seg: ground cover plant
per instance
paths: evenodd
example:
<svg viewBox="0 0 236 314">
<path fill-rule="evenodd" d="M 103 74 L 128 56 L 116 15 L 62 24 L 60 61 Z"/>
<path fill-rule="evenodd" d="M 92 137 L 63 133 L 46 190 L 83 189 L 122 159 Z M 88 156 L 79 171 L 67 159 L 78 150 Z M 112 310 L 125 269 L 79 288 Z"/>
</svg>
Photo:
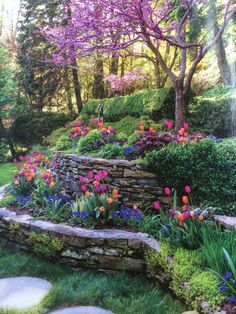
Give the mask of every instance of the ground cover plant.
<svg viewBox="0 0 236 314">
<path fill-rule="evenodd" d="M 148 313 L 153 314 L 165 312 L 167 314 L 178 314 L 184 311 L 186 307 L 178 301 L 173 300 L 171 296 L 159 289 L 154 287 L 142 276 L 134 276 L 122 273 L 113 275 L 106 274 L 93 271 L 73 271 L 68 267 L 42 260 L 26 254 L 18 252 L 13 252 L 0 246 L 0 278 L 20 276 L 27 276 L 40 277 L 50 281 L 54 286 L 38 307 L 31 310 L 20 311 L 6 310 L 0 309 L 0 314 L 39 314 L 62 307 L 77 305 L 90 305 L 99 306 L 110 310 L 118 314 L 124 312 L 124 305 L 127 313 L 131 314 L 138 313 L 143 314 Z"/>
</svg>

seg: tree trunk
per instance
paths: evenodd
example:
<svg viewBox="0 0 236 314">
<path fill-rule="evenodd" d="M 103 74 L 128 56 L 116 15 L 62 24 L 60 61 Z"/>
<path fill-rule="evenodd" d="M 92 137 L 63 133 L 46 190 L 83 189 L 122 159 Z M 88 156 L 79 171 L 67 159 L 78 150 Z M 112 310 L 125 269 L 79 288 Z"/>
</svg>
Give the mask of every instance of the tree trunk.
<svg viewBox="0 0 236 314">
<path fill-rule="evenodd" d="M 112 55 L 111 59 L 110 74 L 118 75 L 116 74 L 118 74 L 119 62 L 119 57 L 117 56 Z"/>
<path fill-rule="evenodd" d="M 81 89 L 78 77 L 78 70 L 77 61 L 75 60 L 74 59 L 72 71 L 73 77 L 73 82 L 75 94 L 76 100 L 77 110 L 79 114 L 81 112 L 83 108 L 83 104 L 81 94 Z"/>
<path fill-rule="evenodd" d="M 69 109 L 70 114 L 73 114 L 73 104 L 72 100 L 71 89 L 69 77 L 69 70 L 67 70 L 65 76 L 65 89 L 67 97 L 68 111 Z"/>
<path fill-rule="evenodd" d="M 105 96 L 104 77 L 103 60 L 101 57 L 98 57 L 96 61 L 94 78 L 93 93 L 93 97 L 96 99 L 103 99 Z"/>
<path fill-rule="evenodd" d="M 179 87 L 175 87 L 176 98 L 175 105 L 175 127 L 176 131 L 180 130 L 183 126 L 185 121 L 185 116 L 187 104 L 187 96 L 184 92 L 184 88 L 181 86 L 177 86 Z"/>
<path fill-rule="evenodd" d="M 223 81 L 224 85 L 231 85 L 231 80 L 230 69 L 229 64 L 228 64 L 225 50 L 222 38 L 222 36 L 219 41 L 217 43 L 215 47 L 215 50 L 217 58 L 218 65 L 220 70 L 221 80 Z M 216 35 L 218 31 L 218 27 L 217 30 L 215 30 Z"/>
<path fill-rule="evenodd" d="M 225 86 L 226 85 L 231 85 L 231 79 L 230 68 L 228 63 L 225 49 L 222 37 L 222 35 L 216 43 L 215 48 L 215 49 L 218 65 L 220 71 L 221 79 Z M 215 36 L 219 33 L 219 28 L 217 20 L 217 11 L 216 7 L 215 0 L 211 0 L 211 11 L 212 9 L 211 15 L 213 23 L 213 27 L 214 35 Z"/>
</svg>

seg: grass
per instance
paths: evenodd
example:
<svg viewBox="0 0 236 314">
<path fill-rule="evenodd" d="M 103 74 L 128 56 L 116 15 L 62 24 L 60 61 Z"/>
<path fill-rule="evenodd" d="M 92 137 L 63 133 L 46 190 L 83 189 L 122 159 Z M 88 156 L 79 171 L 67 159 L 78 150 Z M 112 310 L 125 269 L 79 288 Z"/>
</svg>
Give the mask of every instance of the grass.
<svg viewBox="0 0 236 314">
<path fill-rule="evenodd" d="M 16 167 L 14 163 L 0 163 L 0 186 L 7 184 L 11 182 L 13 173 L 16 169 Z"/>
<path fill-rule="evenodd" d="M 112 311 L 117 314 L 180 314 L 185 310 L 184 306 L 179 302 L 174 300 L 170 295 L 157 288 L 153 287 L 147 279 L 141 275 L 137 276 L 120 273 L 114 275 L 91 271 L 81 271 L 77 272 L 67 267 L 28 255 L 18 252 L 10 251 L 4 248 L 0 247 L 0 278 L 19 276 L 37 276 L 49 280 L 54 286 L 38 307 L 30 310 L 19 311 L 13 310 L 0 310 L 0 314 L 32 314 L 47 313 L 47 311 L 66 306 L 81 305 L 90 305 L 99 306 Z"/>
</svg>

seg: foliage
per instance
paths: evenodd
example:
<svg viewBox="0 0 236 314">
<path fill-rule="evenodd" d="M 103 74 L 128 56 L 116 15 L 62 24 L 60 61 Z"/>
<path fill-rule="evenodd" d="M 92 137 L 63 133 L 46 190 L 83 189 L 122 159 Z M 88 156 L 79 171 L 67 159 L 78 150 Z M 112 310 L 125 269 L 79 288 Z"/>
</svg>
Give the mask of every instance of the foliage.
<svg viewBox="0 0 236 314">
<path fill-rule="evenodd" d="M 199 273 L 195 273 L 192 277 L 189 283 L 190 287 L 189 291 L 187 295 L 187 301 L 196 309 L 200 310 L 200 305 L 201 301 L 203 301 L 207 300 L 209 307 L 210 307 L 215 310 L 219 310 L 221 305 L 225 302 L 225 297 L 220 294 L 219 291 L 219 280 L 216 275 L 215 275 L 208 271 L 203 271 Z"/>
<path fill-rule="evenodd" d="M 58 0 L 54 1 L 46 0 L 48 1 L 40 0 L 36 1 L 32 0 L 27 0 L 24 4 L 24 9 L 22 12 L 21 22 L 18 37 L 18 43 L 19 47 L 17 56 L 17 60 L 20 66 L 20 70 L 18 75 L 18 79 L 27 107 L 32 111 L 42 111 L 43 108 L 52 106 L 55 98 L 59 99 L 58 95 L 62 94 L 63 86 L 66 76 L 66 69 L 62 67 L 58 67 L 52 64 L 45 63 L 45 56 L 49 54 L 53 51 L 53 45 L 45 41 L 44 37 L 40 34 L 39 28 L 50 23 L 50 25 L 57 25 L 63 22 L 65 13 L 63 5 L 60 5 L 64 2 Z M 50 133 L 45 134 L 49 135 Z"/>
<path fill-rule="evenodd" d="M 147 233 L 157 239 L 160 235 L 160 225 L 159 216 L 157 215 L 144 215 L 142 220 L 133 222 L 132 225 L 136 231 L 140 232 Z"/>
<path fill-rule="evenodd" d="M 0 138 L 0 163 L 6 162 L 9 157 L 8 155 L 9 153 L 9 148 L 5 140 Z"/>
<path fill-rule="evenodd" d="M 78 152 L 81 154 L 90 154 L 97 150 L 98 150 L 103 146 L 102 135 L 101 133 L 95 130 L 92 130 L 91 132 L 84 137 L 81 138 L 78 144 Z"/>
<path fill-rule="evenodd" d="M 60 128 L 59 128 L 53 131 L 52 132 L 44 141 L 46 145 L 49 145 L 51 147 L 55 147 L 56 144 L 59 139 L 64 136 L 68 137 L 69 133 L 71 129 L 68 129 L 64 127 Z"/>
<path fill-rule="evenodd" d="M 163 273 L 162 275 L 165 281 L 169 281 L 171 289 L 173 290 L 175 294 L 184 299 L 186 303 L 191 305 L 196 310 L 202 310 L 201 306 L 202 302 L 207 302 L 208 306 L 215 310 L 219 309 L 220 305 L 225 301 L 225 297 L 219 293 L 219 281 L 216 275 L 214 275 L 209 271 L 203 271 L 204 261 L 200 251 L 191 251 L 180 248 L 175 250 L 168 244 L 161 243 L 161 252 L 151 251 L 146 254 L 146 261 L 149 274 L 153 277 L 158 276 L 161 267 Z M 208 311 L 207 307 L 205 311 Z"/>
<path fill-rule="evenodd" d="M 193 200 L 194 203 L 207 203 L 217 207 L 221 206 L 225 213 L 233 213 L 235 210 L 233 206 L 236 196 L 236 172 L 236 168 L 235 149 L 224 144 L 219 144 L 210 139 L 206 139 L 193 144 L 191 143 L 183 145 L 173 143 L 165 147 L 158 151 L 154 151 L 147 154 L 144 160 L 144 168 L 157 174 L 161 184 L 164 186 L 170 186 L 175 188 L 179 191 L 182 191 L 185 183 L 190 184 L 195 192 Z"/>
<path fill-rule="evenodd" d="M 234 247 L 235 247 L 236 231 L 228 231 L 222 232 L 221 228 L 214 224 L 206 224 L 201 230 L 202 243 L 201 250 L 206 263 L 207 267 L 220 274 L 223 275 L 228 271 L 229 271 L 227 263 L 225 261 L 225 257 L 223 252 L 221 248 L 224 247 L 228 252 L 230 254 L 234 264 L 236 264 L 236 255 Z"/>
<path fill-rule="evenodd" d="M 232 304 L 236 302 L 236 271 L 234 262 L 231 257 L 228 251 L 224 248 L 223 247 L 223 251 L 224 255 L 227 265 L 229 271 L 226 272 L 223 277 L 221 274 L 218 274 L 221 279 L 220 293 L 225 294 L 228 296 L 228 303 Z"/>
<path fill-rule="evenodd" d="M 0 200 L 0 208 L 4 208 L 11 204 L 12 204 L 15 199 L 15 196 L 12 194 L 8 194 L 8 195 L 1 199 Z"/>
<path fill-rule="evenodd" d="M 42 144 L 45 138 L 50 135 L 52 131 L 60 127 L 64 126 L 67 121 L 71 119 L 69 116 L 62 114 L 58 114 L 47 112 L 43 112 L 41 113 L 32 113 L 22 114 L 18 116 L 13 125 L 12 128 L 13 137 L 15 142 L 28 146 L 31 146 L 35 144 Z"/>
<path fill-rule="evenodd" d="M 42 233 L 40 234 L 35 232 L 31 232 L 29 233 L 28 244 L 31 248 L 32 247 L 33 252 L 42 256 L 49 257 L 54 257 L 59 253 L 61 252 L 64 246 L 64 241 L 61 239 L 50 234 Z"/>
<path fill-rule="evenodd" d="M 72 142 L 69 138 L 68 135 L 62 135 L 56 142 L 54 147 L 55 149 L 55 150 L 59 151 L 63 151 L 68 150 L 72 148 Z"/>
<path fill-rule="evenodd" d="M 153 120 L 157 120 L 161 119 L 166 116 L 170 118 L 174 118 L 174 92 L 172 88 L 165 88 L 146 92 L 133 94 L 134 95 L 112 98 L 103 100 L 104 105 L 104 109 L 105 121 L 116 122 L 128 116 L 134 117 L 138 117 L 147 116 Z M 91 100 L 87 102 L 82 111 L 84 113 L 91 115 L 97 114 L 98 105 L 102 101 Z"/>
<path fill-rule="evenodd" d="M 99 154 L 99 155 L 101 158 L 116 159 L 123 159 L 124 157 L 124 151 L 123 147 L 116 144 L 106 144 L 102 149 Z"/>
<path fill-rule="evenodd" d="M 212 89 L 207 92 L 202 96 L 197 97 L 191 104 L 189 108 L 188 120 L 192 126 L 194 128 L 204 133 L 209 134 L 213 134 L 220 137 L 230 136 L 232 132 L 232 111 L 231 106 L 236 100 L 236 90 L 227 88 L 218 88 L 216 89 Z"/>
</svg>

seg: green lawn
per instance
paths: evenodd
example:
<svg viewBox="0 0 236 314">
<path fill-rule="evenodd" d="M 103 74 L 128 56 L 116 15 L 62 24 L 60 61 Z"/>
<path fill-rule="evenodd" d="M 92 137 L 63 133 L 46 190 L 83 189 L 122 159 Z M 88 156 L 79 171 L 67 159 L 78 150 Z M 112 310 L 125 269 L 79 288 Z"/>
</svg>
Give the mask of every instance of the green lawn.
<svg viewBox="0 0 236 314">
<path fill-rule="evenodd" d="M 7 184 L 11 182 L 13 173 L 16 169 L 16 167 L 14 163 L 0 163 L 0 186 Z"/>
<path fill-rule="evenodd" d="M 102 307 L 110 310 L 117 314 L 180 314 L 186 309 L 182 304 L 175 300 L 168 294 L 157 288 L 154 288 L 146 278 L 140 275 L 136 276 L 129 275 L 122 273 L 110 275 L 93 271 L 82 271 L 76 272 L 65 266 L 43 260 L 18 252 L 13 252 L 0 247 L 0 278 L 11 276 L 37 276 L 49 280 L 53 285 L 53 287 L 48 295 L 42 302 L 39 307 L 26 311 L 0 310 L 0 314 L 34 314 L 45 313 L 50 310 L 65 306 L 80 305 L 93 305 Z"/>
</svg>

